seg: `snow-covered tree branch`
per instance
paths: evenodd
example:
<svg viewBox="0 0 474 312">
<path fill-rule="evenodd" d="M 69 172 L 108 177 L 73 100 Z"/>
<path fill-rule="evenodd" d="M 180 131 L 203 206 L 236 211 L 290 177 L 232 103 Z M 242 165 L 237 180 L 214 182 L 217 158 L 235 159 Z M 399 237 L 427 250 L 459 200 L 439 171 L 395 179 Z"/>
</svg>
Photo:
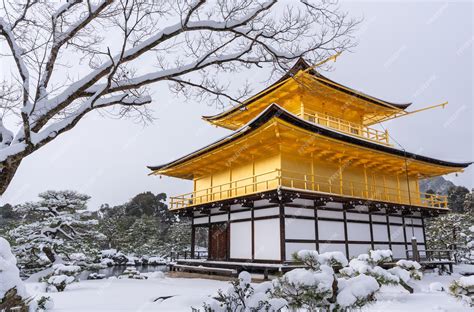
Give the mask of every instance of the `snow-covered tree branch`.
<svg viewBox="0 0 474 312">
<path fill-rule="evenodd" d="M 171 83 L 171 90 L 186 96 L 204 98 L 218 105 L 231 104 L 249 95 L 250 88 L 246 87 L 234 92 L 224 80 L 226 74 L 268 65 L 273 71 L 286 70 L 293 61 L 303 56 L 315 62 L 331 54 L 350 48 L 353 44 L 351 34 L 358 22 L 347 17 L 333 2 L 322 0 L 293 2 L 282 4 L 275 0 L 263 1 L 241 0 L 230 1 L 182 0 L 157 1 L 141 0 L 85 0 L 53 1 L 17 0 L 7 2 L 0 6 L 0 44 L 2 61 L 12 63 L 12 74 L 4 78 L 0 91 L 0 194 L 4 193 L 23 159 L 76 125 L 89 111 L 119 108 L 121 118 L 136 114 L 145 119 L 151 118 L 146 105 L 152 103 L 151 84 L 161 82 Z"/>
</svg>

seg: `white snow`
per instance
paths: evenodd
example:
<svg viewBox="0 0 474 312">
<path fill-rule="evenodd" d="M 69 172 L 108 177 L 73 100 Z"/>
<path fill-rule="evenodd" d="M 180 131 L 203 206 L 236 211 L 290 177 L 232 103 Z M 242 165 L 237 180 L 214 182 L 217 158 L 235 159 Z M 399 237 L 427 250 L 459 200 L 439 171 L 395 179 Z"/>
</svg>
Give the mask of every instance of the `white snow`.
<svg viewBox="0 0 474 312">
<path fill-rule="evenodd" d="M 11 250 L 9 243 L 2 237 L 0 237 L 0 300 L 4 297 L 5 293 L 9 290 L 16 287 L 18 295 L 22 297 L 27 297 L 27 293 L 24 284 L 21 280 L 19 274 L 19 270 L 16 266 L 16 259 Z"/>
<path fill-rule="evenodd" d="M 66 311 L 71 312 L 88 311 L 92 312 L 101 311 L 107 312 L 118 311 L 191 311 L 191 307 L 202 308 L 202 303 L 219 290 L 229 288 L 229 282 L 194 278 L 167 278 L 153 279 L 150 275 L 148 280 L 121 279 L 87 280 L 69 285 L 64 292 L 56 293 L 45 293 L 39 283 L 26 283 L 29 292 L 38 296 L 42 295 L 49 296 L 54 300 L 55 306 L 52 312 Z M 421 281 L 414 281 L 418 290 L 409 295 L 406 290 L 399 286 L 382 286 L 381 290 L 376 295 L 377 301 L 364 307 L 361 311 L 368 312 L 407 312 L 411 311 L 422 312 L 440 311 L 455 312 L 471 311 L 473 310 L 446 292 L 432 291 L 430 285 L 437 282 L 447 289 L 452 280 L 457 280 L 461 277 L 456 272 L 451 275 L 439 276 L 437 273 L 425 274 Z M 268 282 L 258 284 L 253 284 L 256 292 L 260 293 L 273 286 Z M 347 294 L 341 295 L 341 298 L 352 298 L 360 294 L 357 289 L 346 289 Z M 159 297 L 172 295 L 176 297 L 153 302 Z M 367 286 L 375 286 L 371 282 L 367 282 Z M 366 291 L 371 288 L 367 287 L 362 291 Z"/>
<path fill-rule="evenodd" d="M 429 284 L 429 288 L 431 292 L 439 292 L 444 290 L 444 287 L 442 283 L 438 282 L 434 282 Z"/>
<path fill-rule="evenodd" d="M 408 270 L 414 269 L 417 270 L 421 269 L 421 265 L 418 262 L 409 260 L 399 260 L 396 264 L 396 265 L 405 269 Z"/>
<path fill-rule="evenodd" d="M 392 256 L 392 251 L 390 250 L 370 250 L 370 257 L 376 262 L 378 262 L 388 258 L 391 258 Z"/>
<path fill-rule="evenodd" d="M 472 276 L 464 276 L 459 279 L 459 285 L 465 288 L 474 287 L 474 275 L 470 275 Z"/>
<path fill-rule="evenodd" d="M 348 261 L 347 259 L 342 252 L 336 251 L 332 251 L 334 252 L 326 252 L 319 255 L 318 260 L 320 264 L 327 264 L 327 265 L 336 263 L 343 267 L 348 265 Z"/>
<path fill-rule="evenodd" d="M 361 274 L 355 277 L 347 279 L 342 278 L 338 279 L 339 291 L 337 297 L 337 302 L 343 307 L 347 307 L 351 306 L 357 302 L 358 300 L 366 298 L 372 294 L 379 289 L 379 285 L 375 278 L 368 276 L 364 274 Z"/>
</svg>

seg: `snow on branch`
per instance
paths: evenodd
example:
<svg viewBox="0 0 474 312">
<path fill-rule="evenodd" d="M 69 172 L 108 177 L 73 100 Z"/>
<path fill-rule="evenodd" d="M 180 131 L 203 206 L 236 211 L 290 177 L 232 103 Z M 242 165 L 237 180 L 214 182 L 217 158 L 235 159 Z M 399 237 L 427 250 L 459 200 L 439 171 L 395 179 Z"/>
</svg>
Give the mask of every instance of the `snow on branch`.
<svg viewBox="0 0 474 312">
<path fill-rule="evenodd" d="M 358 22 L 350 19 L 333 4 L 324 0 L 307 1 L 282 4 L 275 0 L 250 1 L 246 0 L 208 2 L 204 0 L 166 0 L 158 1 L 140 0 L 124 1 L 102 0 L 70 0 L 59 3 L 46 1 L 29 0 L 25 3 L 7 2 L 0 23 L 0 38 L 7 42 L 11 55 L 15 64 L 11 79 L 6 85 L 14 85 L 20 97 L 10 96 L 8 88 L 0 88 L 0 183 L 0 195 L 5 191 L 22 160 L 64 132 L 70 130 L 90 111 L 114 106 L 121 107 L 121 117 L 137 112 L 147 120 L 153 119 L 145 105 L 151 103 L 151 84 L 159 82 L 171 82 L 175 88 L 170 90 L 186 96 L 209 94 L 212 101 L 219 105 L 237 102 L 252 92 L 248 84 L 235 92 L 231 87 L 232 78 L 226 83 L 222 76 L 265 65 L 273 72 L 287 70 L 291 62 L 304 55 L 312 62 L 353 46 L 351 34 Z M 4 116 L 7 112 L 16 128 L 6 129 Z M 20 116 L 21 120 L 14 122 Z"/>
</svg>

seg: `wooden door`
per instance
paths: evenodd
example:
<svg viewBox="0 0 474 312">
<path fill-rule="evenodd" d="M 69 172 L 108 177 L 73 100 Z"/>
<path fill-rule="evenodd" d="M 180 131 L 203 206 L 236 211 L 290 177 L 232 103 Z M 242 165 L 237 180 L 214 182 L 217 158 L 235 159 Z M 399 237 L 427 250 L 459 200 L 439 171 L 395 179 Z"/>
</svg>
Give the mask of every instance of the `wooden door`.
<svg viewBox="0 0 474 312">
<path fill-rule="evenodd" d="M 214 260 L 227 260 L 228 233 L 227 228 L 227 223 L 218 223 L 216 224 L 211 224 L 209 234 L 209 259 Z"/>
</svg>

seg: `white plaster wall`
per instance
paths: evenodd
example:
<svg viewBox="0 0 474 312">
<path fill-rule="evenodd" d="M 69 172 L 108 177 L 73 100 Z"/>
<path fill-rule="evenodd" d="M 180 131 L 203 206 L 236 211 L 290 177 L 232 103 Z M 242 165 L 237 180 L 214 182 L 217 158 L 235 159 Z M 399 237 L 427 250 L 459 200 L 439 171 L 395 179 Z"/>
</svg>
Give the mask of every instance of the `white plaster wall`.
<svg viewBox="0 0 474 312">
<path fill-rule="evenodd" d="M 268 220 L 260 220 L 254 221 L 255 233 L 255 259 L 266 260 L 280 260 L 281 255 L 280 250 L 280 228 L 279 219 L 270 219 Z"/>
<path fill-rule="evenodd" d="M 392 242 L 404 242 L 405 240 L 404 235 L 403 226 L 390 225 L 390 237 Z"/>
<path fill-rule="evenodd" d="M 222 211 L 221 212 L 219 208 L 211 208 L 210 211 L 211 214 L 215 214 L 223 212 Z"/>
<path fill-rule="evenodd" d="M 349 220 L 358 220 L 369 221 L 369 215 L 364 213 L 355 213 L 347 212 L 346 214 L 346 218 Z"/>
<path fill-rule="evenodd" d="M 423 231 L 422 228 L 417 227 L 413 227 L 414 232 L 414 236 L 416 237 L 418 243 L 423 243 L 424 241 Z M 413 237 L 412 227 L 407 225 L 405 229 L 408 243 L 409 242 L 411 242 L 411 238 Z"/>
<path fill-rule="evenodd" d="M 405 245 L 392 245 L 392 254 L 393 258 L 397 259 L 398 258 L 406 258 L 406 249 Z"/>
<path fill-rule="evenodd" d="M 196 218 L 194 220 L 194 224 L 201 224 L 208 223 L 209 219 L 209 217 L 205 216 L 206 217 L 202 217 Z"/>
<path fill-rule="evenodd" d="M 211 215 L 211 223 L 217 222 L 221 222 L 226 221 L 228 220 L 228 216 L 227 214 L 223 214 L 221 215 Z"/>
<path fill-rule="evenodd" d="M 371 245 L 369 244 L 349 244 L 349 258 L 352 257 L 356 257 L 361 254 L 367 254 L 371 248 Z"/>
<path fill-rule="evenodd" d="M 386 225 L 378 224 L 373 224 L 373 229 L 374 241 L 384 241 L 388 242 L 388 234 L 387 227 Z"/>
<path fill-rule="evenodd" d="M 402 217 L 389 216 L 389 222 L 392 223 L 399 223 L 399 224 L 403 223 L 403 221 Z"/>
<path fill-rule="evenodd" d="M 286 260 L 293 260 L 293 256 L 292 258 L 293 253 L 297 252 L 301 250 L 316 250 L 316 244 L 314 243 L 286 243 Z"/>
<path fill-rule="evenodd" d="M 297 198 L 298 199 L 294 199 L 293 203 L 300 205 L 311 206 L 311 207 L 314 206 L 314 202 L 313 200 Z"/>
<path fill-rule="evenodd" d="M 328 218 L 343 219 L 343 212 L 337 211 L 322 210 L 318 210 L 317 215 L 318 213 L 318 218 Z"/>
<path fill-rule="evenodd" d="M 251 239 L 251 222 L 238 222 L 236 223 L 230 223 L 230 257 L 236 259 L 251 259 L 252 255 L 252 251 L 251 250 L 252 246 Z"/>
<path fill-rule="evenodd" d="M 354 223 L 348 222 L 347 226 L 348 232 L 348 240 L 363 241 L 369 241 L 369 243 L 371 239 L 370 236 L 370 224 L 356 223 Z"/>
<path fill-rule="evenodd" d="M 313 220 L 297 219 L 285 218 L 285 233 L 286 239 L 315 239 L 315 221 Z"/>
<path fill-rule="evenodd" d="M 326 203 L 325 207 L 332 208 L 342 209 L 343 208 L 343 204 L 342 203 L 334 202 L 328 202 L 330 203 Z"/>
<path fill-rule="evenodd" d="M 342 221 L 325 221 L 319 220 L 318 223 L 318 227 L 319 240 L 344 240 L 344 225 Z"/>
<path fill-rule="evenodd" d="M 405 223 L 407 226 L 412 224 L 412 220 L 413 220 L 413 224 L 420 225 L 422 225 L 422 220 L 418 218 L 405 218 Z"/>
<path fill-rule="evenodd" d="M 231 212 L 230 217 L 231 220 L 235 220 L 251 218 L 251 212 L 249 211 L 243 211 L 239 212 Z"/>
<path fill-rule="evenodd" d="M 343 254 L 347 256 L 345 250 L 345 244 L 330 244 L 320 243 L 319 246 L 319 253 L 329 252 L 334 251 L 339 251 L 343 253 Z"/>
<path fill-rule="evenodd" d="M 264 206 L 270 204 L 269 201 L 270 200 L 265 199 L 263 200 L 254 201 L 254 207 L 259 207 Z"/>
<path fill-rule="evenodd" d="M 231 212 L 233 210 L 235 210 L 244 209 L 241 204 L 232 204 L 230 207 Z"/>
<path fill-rule="evenodd" d="M 388 244 L 375 244 L 374 247 L 375 250 L 386 250 L 390 249 Z"/>
<path fill-rule="evenodd" d="M 279 208 L 277 207 L 273 207 L 271 208 L 255 209 L 254 212 L 254 217 L 273 216 L 279 215 Z"/>
<path fill-rule="evenodd" d="M 314 217 L 314 209 L 301 208 L 291 207 L 285 207 L 285 214 L 288 215 L 303 216 Z"/>
<path fill-rule="evenodd" d="M 373 213 L 372 217 L 372 221 L 383 222 L 387 223 L 386 222 L 386 216 L 382 215 L 374 215 Z"/>
</svg>

